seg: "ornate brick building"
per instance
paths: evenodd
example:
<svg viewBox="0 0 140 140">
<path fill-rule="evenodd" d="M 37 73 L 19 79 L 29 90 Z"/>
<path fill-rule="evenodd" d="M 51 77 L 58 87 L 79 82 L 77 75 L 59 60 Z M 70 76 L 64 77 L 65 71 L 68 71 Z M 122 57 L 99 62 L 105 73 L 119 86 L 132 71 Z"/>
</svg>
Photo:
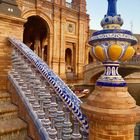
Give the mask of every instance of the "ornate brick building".
<svg viewBox="0 0 140 140">
<path fill-rule="evenodd" d="M 89 53 L 87 47 L 87 43 L 89 32 L 89 17 L 86 13 L 86 0 L 74 0 L 70 3 L 66 2 L 66 0 L 12 0 L 14 1 L 8 0 L 3 0 L 0 4 L 0 15 L 2 20 L 0 20 L 0 26 L 4 32 L 0 34 L 1 39 L 0 40 L 1 44 L 0 45 L 4 46 L 6 42 L 6 37 L 10 36 L 14 36 L 20 39 L 42 58 L 55 72 L 57 74 L 64 80 L 73 81 L 71 80 L 78 81 L 83 81 L 83 67 L 88 61 L 88 55 Z"/>
</svg>

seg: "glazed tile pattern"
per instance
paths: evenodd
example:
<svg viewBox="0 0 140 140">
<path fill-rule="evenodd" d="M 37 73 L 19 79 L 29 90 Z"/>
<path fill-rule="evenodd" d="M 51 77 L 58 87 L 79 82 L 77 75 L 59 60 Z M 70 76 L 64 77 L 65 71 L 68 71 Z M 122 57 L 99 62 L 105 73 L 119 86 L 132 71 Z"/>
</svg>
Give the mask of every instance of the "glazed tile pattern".
<svg viewBox="0 0 140 140">
<path fill-rule="evenodd" d="M 105 16 L 105 18 L 101 21 L 101 25 L 103 28 L 104 25 L 111 24 L 117 24 L 122 25 L 123 23 L 123 21 L 121 17 L 119 16 L 121 15 L 117 15 L 113 17 L 111 16 Z"/>
<path fill-rule="evenodd" d="M 12 44 L 15 47 L 30 61 L 36 68 L 36 69 L 40 71 L 40 72 L 43 76 L 53 88 L 59 96 L 64 102 L 65 104 L 72 112 L 77 118 L 79 120 L 86 132 L 88 132 L 88 126 L 89 128 L 86 117 L 82 112 L 80 108 L 80 105 L 82 102 L 69 88 L 53 71 L 49 68 L 47 64 L 40 59 L 33 51 L 20 41 L 16 39 L 11 37 L 9 40 Z"/>
<path fill-rule="evenodd" d="M 126 30 L 123 30 L 122 32 L 118 30 L 114 29 L 115 30 L 104 30 L 97 32 L 96 31 L 90 39 L 89 42 L 90 45 L 94 45 L 95 42 L 100 41 L 111 40 L 122 41 L 126 42 L 125 41 L 130 43 L 131 45 L 135 45 L 137 43 L 137 39 L 133 36 L 132 36 L 130 32 Z"/>
</svg>

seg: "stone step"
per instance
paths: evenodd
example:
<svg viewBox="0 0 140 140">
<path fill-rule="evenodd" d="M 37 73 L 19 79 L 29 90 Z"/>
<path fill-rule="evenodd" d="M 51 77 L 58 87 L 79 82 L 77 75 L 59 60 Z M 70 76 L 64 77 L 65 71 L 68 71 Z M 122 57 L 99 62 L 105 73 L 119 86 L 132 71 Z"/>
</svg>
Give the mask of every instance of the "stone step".
<svg viewBox="0 0 140 140">
<path fill-rule="evenodd" d="M 6 102 L 10 102 L 11 101 L 10 94 L 5 91 L 1 92 L 0 93 L 0 104 Z"/>
<path fill-rule="evenodd" d="M 0 121 L 0 140 L 26 140 L 27 134 L 27 126 L 25 122 L 18 118 L 14 118 L 16 119 L 3 120 L 5 121 L 1 120 Z"/>
<path fill-rule="evenodd" d="M 9 119 L 16 118 L 18 113 L 18 109 L 17 106 L 14 105 L 10 103 L 6 102 L 5 103 L 1 103 L 0 106 L 0 120 L 5 120 Z"/>
</svg>

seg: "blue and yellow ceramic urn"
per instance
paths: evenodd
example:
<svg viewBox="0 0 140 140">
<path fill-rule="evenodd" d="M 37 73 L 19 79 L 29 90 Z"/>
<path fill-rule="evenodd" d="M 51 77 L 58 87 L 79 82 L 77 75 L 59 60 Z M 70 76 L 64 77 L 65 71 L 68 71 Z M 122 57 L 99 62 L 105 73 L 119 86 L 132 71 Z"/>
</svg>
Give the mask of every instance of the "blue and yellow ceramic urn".
<svg viewBox="0 0 140 140">
<path fill-rule="evenodd" d="M 118 70 L 119 65 L 120 63 L 128 60 L 134 55 L 135 51 L 133 47 L 137 42 L 137 40 L 133 35 L 131 31 L 121 29 L 122 24 L 123 26 L 123 21 L 120 15 L 117 14 L 116 6 L 117 2 L 117 0 L 108 0 L 108 9 L 107 14 L 106 14 L 101 22 L 101 26 L 103 27 L 103 30 L 95 32 L 93 34 L 89 41 L 89 43 L 92 47 L 91 48 L 91 53 L 96 59 L 100 61 L 104 64 L 105 68 L 105 71 L 103 75 L 97 80 L 96 85 L 99 86 L 111 86 L 122 87 L 126 86 L 126 84 L 123 78 L 119 75 Z"/>
</svg>

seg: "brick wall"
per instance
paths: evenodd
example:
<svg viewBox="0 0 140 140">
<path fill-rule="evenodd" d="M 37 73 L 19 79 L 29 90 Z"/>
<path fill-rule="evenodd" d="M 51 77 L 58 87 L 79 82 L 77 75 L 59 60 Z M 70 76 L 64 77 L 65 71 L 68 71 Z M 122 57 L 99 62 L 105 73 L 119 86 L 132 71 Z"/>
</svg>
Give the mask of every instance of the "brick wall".
<svg viewBox="0 0 140 140">
<path fill-rule="evenodd" d="M 10 47 L 10 43 L 8 42 L 7 37 L 12 36 L 13 36 L 19 39 L 22 39 L 23 33 L 23 28 L 24 20 L 19 18 L 14 17 L 6 15 L 0 14 L 0 89 L 6 89 L 7 78 L 7 74 L 11 67 L 11 57 L 12 47 Z"/>
<path fill-rule="evenodd" d="M 108 125 L 110 124 L 105 123 L 101 122 L 103 123 L 96 122 L 98 123 L 95 122 L 93 122 L 89 124 L 92 126 L 92 129 L 90 129 L 90 138 L 94 140 L 134 140 L 134 129 L 135 125 L 134 124 L 126 125 L 127 124 L 121 125 L 115 125 L 115 122 L 113 126 L 113 124 Z"/>
</svg>

